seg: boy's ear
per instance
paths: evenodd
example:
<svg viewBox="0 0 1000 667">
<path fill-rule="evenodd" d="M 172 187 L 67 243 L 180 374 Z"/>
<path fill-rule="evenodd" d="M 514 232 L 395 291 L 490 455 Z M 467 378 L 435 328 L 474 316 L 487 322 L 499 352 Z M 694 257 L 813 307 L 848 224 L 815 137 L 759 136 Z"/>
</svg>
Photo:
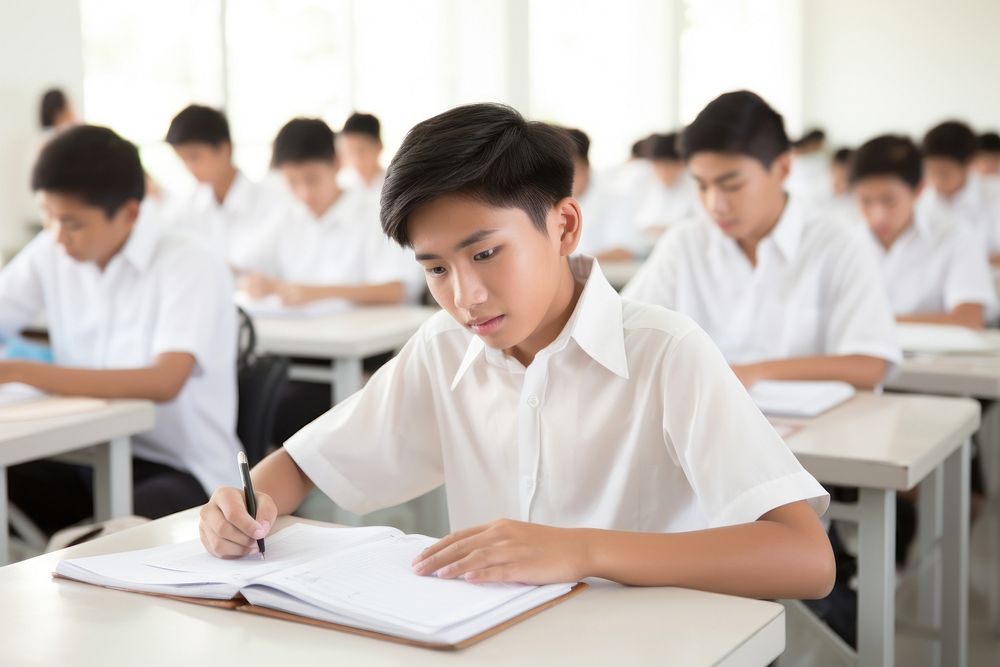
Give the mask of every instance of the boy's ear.
<svg viewBox="0 0 1000 667">
<path fill-rule="evenodd" d="M 787 151 L 776 157 L 771 166 L 771 171 L 779 178 L 782 183 L 786 180 L 790 172 L 791 166 L 791 151 Z"/>
<path fill-rule="evenodd" d="M 575 252 L 581 236 L 583 219 L 581 210 L 578 201 L 570 196 L 557 203 L 555 207 L 558 218 L 558 227 L 560 250 L 560 256 L 568 256 Z"/>
<path fill-rule="evenodd" d="M 141 202 L 136 199 L 129 199 L 119 208 L 114 217 L 115 220 L 120 220 L 130 227 L 134 225 L 139 216 Z"/>
<path fill-rule="evenodd" d="M 925 184 L 925 182 L 922 178 L 915 187 L 914 190 L 914 196 L 918 197 L 922 194 Z"/>
</svg>

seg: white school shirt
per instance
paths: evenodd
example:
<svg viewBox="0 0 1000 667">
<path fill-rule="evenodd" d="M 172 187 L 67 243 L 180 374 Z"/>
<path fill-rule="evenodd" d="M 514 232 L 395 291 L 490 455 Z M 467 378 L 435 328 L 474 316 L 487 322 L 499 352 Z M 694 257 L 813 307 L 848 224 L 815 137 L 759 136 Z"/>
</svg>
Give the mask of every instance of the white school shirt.
<svg viewBox="0 0 1000 667">
<path fill-rule="evenodd" d="M 918 202 L 918 209 L 934 223 L 953 224 L 970 228 L 977 236 L 980 243 L 990 255 L 1000 253 L 1000 187 L 974 173 L 969 173 L 965 186 L 951 198 L 942 197 L 933 187 L 925 188 Z"/>
<path fill-rule="evenodd" d="M 915 212 L 913 223 L 905 229 L 887 251 L 867 225 L 858 229 L 878 258 L 893 311 L 897 316 L 919 314 L 946 313 L 965 302 L 983 305 L 985 321 L 991 321 L 997 314 L 997 300 L 987 254 L 973 231 L 961 226 L 936 224 L 927 217 L 926 213 L 918 208 Z"/>
<path fill-rule="evenodd" d="M 583 217 L 582 235 L 576 251 L 582 254 L 593 255 L 616 249 L 625 249 L 636 254 L 647 254 L 650 244 L 634 223 L 634 208 L 627 198 L 614 192 L 601 180 L 592 177 L 585 192 L 578 199 Z"/>
<path fill-rule="evenodd" d="M 364 388 L 303 429 L 285 444 L 286 450 L 310 479 L 339 505 L 361 514 L 403 502 L 445 483 L 452 531 L 503 517 L 562 527 L 589 527 L 637 531 L 682 531 L 751 522 L 780 505 L 806 499 L 820 515 L 828 505 L 828 494 L 800 464 L 754 404 L 709 338 L 686 316 L 620 298 L 592 258 L 580 256 L 569 259 L 576 279 L 586 283 L 572 316 L 558 337 L 526 367 L 483 342 L 442 310 L 426 322 L 395 358 L 380 369 Z"/>
<path fill-rule="evenodd" d="M 644 192 L 640 194 L 636 217 L 638 226 L 642 229 L 661 227 L 670 228 L 676 224 L 698 216 L 701 212 L 695 183 L 690 175 L 685 171 L 672 186 L 666 186 L 658 178 L 648 182 Z"/>
<path fill-rule="evenodd" d="M 893 316 L 875 258 L 854 232 L 842 224 L 817 214 L 816 209 L 808 210 L 791 196 L 776 226 L 757 246 L 757 266 L 752 266 L 734 239 L 727 237 L 716 225 L 696 221 L 682 224 L 660 239 L 654 251 L 622 293 L 626 297 L 674 309 L 693 318 L 712 337 L 730 363 L 739 364 L 802 356 L 867 355 L 881 358 L 893 365 L 901 363 L 902 355 L 896 339 Z"/>
<path fill-rule="evenodd" d="M 265 233 L 269 223 L 278 212 L 279 199 L 249 179 L 239 170 L 221 205 L 216 199 L 211 184 L 199 184 L 190 196 L 180 204 L 175 204 L 169 214 L 177 225 L 207 239 L 211 246 L 223 254 L 230 265 L 241 269 L 257 244 L 258 237 Z"/>
<path fill-rule="evenodd" d="M 102 273 L 94 262 L 83 263 L 70 258 L 47 230 L 38 234 L 0 274 L 0 332 L 15 333 L 32 323 L 43 311 L 47 322 L 55 364 L 79 368 L 116 369 L 147 367 L 163 352 L 184 352 L 195 356 L 195 368 L 174 401 L 156 404 L 155 428 L 132 438 L 133 455 L 194 474 L 208 495 L 219 486 L 233 484 L 235 455 L 241 448 L 235 433 L 237 401 L 236 372 L 236 311 L 232 304 L 232 278 L 222 259 L 202 242 L 180 231 L 166 229 L 158 220 L 142 214 L 120 252 L 114 256 Z"/>
<path fill-rule="evenodd" d="M 246 267 L 287 282 L 315 285 L 374 285 L 400 281 L 405 285 L 409 301 L 416 301 L 424 287 L 423 273 L 411 250 L 402 248 L 382 233 L 377 209 L 371 196 L 362 190 L 344 190 L 332 206 L 318 218 L 300 205 L 291 206 L 270 223 L 266 234 L 259 237 L 256 247 L 248 255 Z"/>
</svg>

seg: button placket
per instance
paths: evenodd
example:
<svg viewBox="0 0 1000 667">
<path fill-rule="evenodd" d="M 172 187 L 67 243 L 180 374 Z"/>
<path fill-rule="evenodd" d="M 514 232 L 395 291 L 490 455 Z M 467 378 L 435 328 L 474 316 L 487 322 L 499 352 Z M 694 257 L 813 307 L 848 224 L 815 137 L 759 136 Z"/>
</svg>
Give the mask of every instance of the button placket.
<svg viewBox="0 0 1000 667">
<path fill-rule="evenodd" d="M 520 520 L 531 521 L 531 507 L 537 488 L 537 478 L 540 459 L 540 412 L 538 408 L 541 404 L 546 378 L 546 360 L 538 355 L 525 371 L 521 394 L 517 411 L 518 455 Z"/>
</svg>

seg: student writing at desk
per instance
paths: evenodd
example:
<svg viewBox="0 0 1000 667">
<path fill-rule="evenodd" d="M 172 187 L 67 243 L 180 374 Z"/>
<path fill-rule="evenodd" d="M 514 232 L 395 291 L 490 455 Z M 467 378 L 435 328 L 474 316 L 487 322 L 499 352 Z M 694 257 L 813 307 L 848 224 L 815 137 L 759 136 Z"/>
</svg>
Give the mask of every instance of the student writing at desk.
<svg viewBox="0 0 1000 667">
<path fill-rule="evenodd" d="M 704 331 L 681 314 L 619 298 L 590 258 L 572 257 L 583 225 L 578 202 L 572 198 L 572 150 L 564 132 L 543 123 L 529 123 L 509 107 L 485 104 L 460 107 L 420 123 L 410 131 L 386 173 L 381 219 L 386 235 L 414 249 L 432 294 L 443 308 L 359 392 L 312 423 L 252 471 L 258 498 L 257 522 L 247 514 L 240 489 L 219 488 L 202 511 L 201 539 L 216 556 L 236 557 L 251 553 L 279 515 L 293 511 L 315 485 L 349 511 L 362 513 L 403 502 L 446 482 L 453 533 L 420 555 L 413 566 L 418 574 L 486 581 L 559 582 L 594 576 L 640 585 L 672 585 L 758 597 L 818 597 L 829 591 L 834 575 L 830 546 L 816 515 L 827 507 L 827 494 L 801 466 L 759 412 Z"/>
<path fill-rule="evenodd" d="M 153 519 L 205 502 L 209 491 L 232 477 L 231 462 L 241 447 L 235 435 L 236 403 L 236 312 L 231 301 L 232 279 L 222 259 L 191 237 L 162 228 L 156 219 L 139 214 L 145 191 L 143 172 L 136 147 L 105 127 L 77 126 L 54 137 L 42 151 L 32 173 L 32 187 L 38 193 L 46 227 L 0 274 L 0 332 L 13 333 L 31 324 L 44 311 L 54 357 L 53 365 L 27 361 L 0 361 L 0 382 L 22 382 L 56 394 L 111 398 L 143 398 L 157 402 L 155 429 L 133 438 L 134 512 Z M 9 467 L 10 498 L 49 533 L 92 515 L 90 469 L 50 460 Z"/>
</svg>

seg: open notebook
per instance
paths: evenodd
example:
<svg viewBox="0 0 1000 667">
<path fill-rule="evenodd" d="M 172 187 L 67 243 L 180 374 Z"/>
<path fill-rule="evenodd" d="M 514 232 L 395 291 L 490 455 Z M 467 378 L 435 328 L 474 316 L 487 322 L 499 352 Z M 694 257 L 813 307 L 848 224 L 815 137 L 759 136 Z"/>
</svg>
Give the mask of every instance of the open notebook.
<svg viewBox="0 0 1000 667">
<path fill-rule="evenodd" d="M 304 304 L 300 306 L 289 306 L 283 305 L 279 297 L 274 295 L 256 299 L 250 297 L 244 292 L 240 291 L 236 293 L 235 300 L 251 317 L 264 318 L 315 318 L 340 313 L 351 309 L 351 302 L 343 299 L 327 299 Z"/>
<path fill-rule="evenodd" d="M 988 342 L 984 337 L 974 330 L 960 326 L 912 323 L 898 323 L 896 327 L 897 336 L 901 347 L 905 353 L 946 354 L 1000 354 L 1000 350 Z"/>
<path fill-rule="evenodd" d="M 198 541 L 127 552 L 59 561 L 54 575 L 107 587 L 170 596 L 349 631 L 434 648 L 463 648 L 557 602 L 587 585 L 570 583 L 538 586 L 519 584 L 479 584 L 413 574 L 411 560 L 436 539 L 418 535 L 408 535 L 389 527 L 340 528 L 295 524 L 267 537 L 266 561 L 256 555 L 236 560 L 219 559 L 209 555 Z"/>
<path fill-rule="evenodd" d="M 0 383 L 0 423 L 28 421 L 54 418 L 65 415 L 96 410 L 107 406 L 107 400 L 91 398 L 51 396 L 30 386 L 18 383 Z"/>
<path fill-rule="evenodd" d="M 833 381 L 757 381 L 750 389 L 750 396 L 765 415 L 779 417 L 808 418 L 815 417 L 852 398 L 856 393 L 854 388 L 849 383 Z"/>
</svg>

